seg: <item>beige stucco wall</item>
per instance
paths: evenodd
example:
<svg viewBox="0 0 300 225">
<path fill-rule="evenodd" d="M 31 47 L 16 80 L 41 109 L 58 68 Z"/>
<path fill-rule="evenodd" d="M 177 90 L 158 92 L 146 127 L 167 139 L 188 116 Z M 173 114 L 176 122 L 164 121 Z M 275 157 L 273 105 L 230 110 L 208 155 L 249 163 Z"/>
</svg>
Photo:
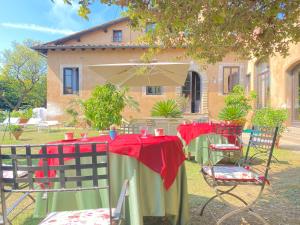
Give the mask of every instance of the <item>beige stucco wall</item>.
<svg viewBox="0 0 300 225">
<path fill-rule="evenodd" d="M 288 125 L 292 125 L 291 122 L 292 92 L 292 88 L 291 71 L 298 65 L 300 65 L 300 43 L 290 46 L 289 54 L 285 57 L 281 56 L 278 54 L 269 58 L 270 76 L 270 97 L 271 95 L 270 101 L 271 107 L 278 108 L 286 108 L 289 113 L 289 118 L 287 122 Z M 251 75 L 251 89 L 257 91 L 257 85 L 255 65 L 258 60 L 254 59 L 248 61 L 248 71 Z"/>
<path fill-rule="evenodd" d="M 103 50 L 100 49 L 96 50 L 64 50 L 50 51 L 48 54 L 48 90 L 47 99 L 49 118 L 54 119 L 66 120 L 64 111 L 71 100 L 75 98 L 87 99 L 95 86 L 105 83 L 104 79 L 89 68 L 89 65 L 109 63 L 125 63 L 133 59 L 137 59 L 146 51 L 142 49 L 109 49 Z M 224 97 L 221 93 L 219 81 L 220 71 L 221 65 L 237 65 L 246 66 L 245 61 L 237 61 L 234 56 L 228 56 L 221 62 L 214 65 L 198 66 L 199 74 L 203 81 L 204 75 L 208 80 L 208 87 L 205 88 L 208 90 L 208 112 L 211 117 L 216 118 L 218 113 L 223 106 L 224 102 Z M 129 94 L 140 103 L 140 112 L 136 112 L 131 109 L 126 109 L 123 115 L 127 118 L 137 118 L 150 116 L 150 112 L 153 105 L 159 100 L 171 98 L 176 98 L 176 86 L 171 87 L 164 87 L 164 94 L 161 96 L 146 96 L 143 92 L 142 87 L 131 88 Z M 68 66 L 79 67 L 80 79 L 80 91 L 79 96 L 75 95 L 62 95 L 62 68 Z M 177 56 L 181 56 L 185 53 L 181 50 L 171 49 L 160 52 L 156 57 L 160 61 L 172 61 L 176 60 Z M 191 60 L 186 58 L 181 61 L 191 62 Z M 188 71 L 184 71 L 182 75 L 187 76 Z M 244 69 L 241 70 L 244 77 Z"/>
<path fill-rule="evenodd" d="M 294 68 L 298 65 L 300 65 L 300 43 L 290 46 L 289 55 L 285 58 L 279 55 L 274 56 L 270 60 L 271 84 L 271 104 L 273 107 L 284 108 L 288 109 L 290 116 L 288 123 L 290 126 L 291 122 L 291 118 L 292 96 L 292 86 L 291 73 Z"/>
<path fill-rule="evenodd" d="M 110 49 L 62 50 L 48 51 L 48 82 L 47 105 L 50 119 L 66 120 L 65 110 L 70 101 L 75 98 L 87 99 L 95 86 L 103 84 L 105 81 L 93 71 L 89 69 L 88 65 L 108 63 L 124 63 L 139 60 L 141 56 L 147 49 L 142 49 L 137 48 L 133 49 Z M 168 49 L 160 52 L 155 58 L 161 61 L 180 61 L 191 62 L 190 71 L 195 71 L 200 75 L 202 83 L 202 96 L 201 113 L 208 113 L 210 117 L 216 119 L 219 112 L 224 104 L 224 97 L 222 93 L 222 66 L 240 66 L 241 78 L 239 83 L 243 84 L 245 75 L 248 69 L 246 61 L 238 59 L 232 54 L 228 54 L 223 61 L 212 65 L 201 65 L 191 59 L 184 57 L 184 51 L 177 49 Z M 108 44 L 135 44 L 136 38 L 143 34 L 132 30 L 126 21 L 114 25 L 104 30 L 100 30 L 88 33 L 80 37 L 80 41 L 76 40 L 70 40 L 64 43 L 66 45 Z M 147 96 L 143 94 L 142 87 L 131 88 L 130 93 L 140 104 L 140 112 L 135 112 L 126 108 L 123 114 L 125 118 L 137 118 L 150 116 L 150 112 L 153 105 L 159 100 L 176 97 L 176 87 L 164 87 L 164 94 L 161 96 Z M 78 66 L 80 71 L 80 92 L 79 96 L 73 95 L 62 95 L 62 68 L 65 66 Z M 113 30 L 119 30 L 123 31 L 122 43 L 113 43 L 112 38 Z M 187 76 L 188 71 L 184 71 L 182 75 Z"/>
<path fill-rule="evenodd" d="M 88 33 L 76 40 L 70 40 L 64 43 L 64 44 L 69 45 L 85 45 L 92 44 L 96 45 L 107 44 L 136 44 L 139 36 L 141 35 L 141 32 L 134 30 L 128 26 L 128 21 L 124 21 L 107 28 L 107 29 L 103 30 L 99 30 Z M 122 30 L 122 42 L 113 42 L 113 30 Z"/>
<path fill-rule="evenodd" d="M 208 87 L 209 92 L 208 93 L 208 100 L 209 116 L 214 119 L 217 119 L 219 111 L 223 108 L 224 104 L 224 98 L 222 84 L 223 86 L 223 79 L 222 81 L 223 71 L 223 66 L 239 66 L 240 68 L 240 84 L 244 85 L 247 68 L 247 62 L 246 60 L 242 60 L 238 58 L 233 54 L 228 54 L 222 61 L 217 63 L 213 65 L 208 65 L 206 70 L 208 75 L 209 80 Z"/>
<path fill-rule="evenodd" d="M 64 111 L 71 100 L 75 98 L 87 99 L 94 87 L 105 83 L 104 79 L 93 71 L 87 66 L 91 65 L 105 63 L 124 63 L 133 58 L 139 58 L 144 51 L 141 49 L 125 49 L 127 50 L 118 49 L 114 50 L 110 49 L 104 50 L 77 50 L 73 51 L 69 50 L 63 51 L 51 51 L 48 55 L 48 82 L 47 105 L 49 113 L 49 118 L 64 119 L 63 117 Z M 129 94 L 137 100 L 140 104 L 141 112 L 135 112 L 127 108 L 124 113 L 124 117 L 137 117 L 148 116 L 151 108 L 156 101 L 169 98 L 175 98 L 175 87 L 165 87 L 163 96 L 147 96 L 143 94 L 142 87 L 136 87 L 131 89 Z M 79 67 L 80 79 L 80 87 L 79 96 L 75 95 L 62 95 L 62 68 L 68 66 Z M 170 50 L 162 53 L 157 57 L 162 61 L 170 61 L 175 55 L 182 54 L 177 50 Z M 187 74 L 183 74 L 184 77 Z"/>
</svg>

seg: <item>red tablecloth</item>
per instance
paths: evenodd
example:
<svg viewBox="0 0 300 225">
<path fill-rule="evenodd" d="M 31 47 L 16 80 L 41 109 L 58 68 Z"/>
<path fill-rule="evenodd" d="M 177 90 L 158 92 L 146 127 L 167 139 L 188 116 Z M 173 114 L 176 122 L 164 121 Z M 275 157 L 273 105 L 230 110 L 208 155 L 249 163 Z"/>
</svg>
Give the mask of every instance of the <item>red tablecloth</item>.
<svg viewBox="0 0 300 225">
<path fill-rule="evenodd" d="M 177 129 L 183 139 L 186 143 L 188 145 L 192 140 L 201 135 L 206 134 L 213 132 L 213 127 L 211 124 L 207 123 L 195 123 L 191 124 L 182 124 L 177 127 Z"/>
<path fill-rule="evenodd" d="M 166 136 L 160 137 L 150 136 L 146 138 L 141 138 L 140 135 L 134 134 L 130 134 L 117 136 L 115 140 L 112 141 L 108 136 L 102 136 L 87 138 L 89 139 L 83 141 L 77 140 L 73 143 L 98 142 L 109 141 L 109 150 L 110 152 L 122 155 L 126 155 L 134 158 L 141 162 L 152 170 L 161 175 L 165 188 L 168 190 L 176 178 L 178 170 L 181 165 L 185 160 L 185 156 L 182 150 L 182 144 L 180 140 L 177 136 Z M 57 147 L 53 146 L 47 148 L 47 154 L 57 154 Z M 75 152 L 74 146 L 64 146 L 63 151 L 66 152 Z M 51 159 L 47 161 L 51 165 L 59 165 L 58 159 Z M 89 146 L 81 146 L 80 151 L 90 151 Z M 37 171 L 35 175 L 38 177 L 44 177 L 43 171 Z M 56 175 L 56 171 L 50 171 L 48 176 L 52 177 Z M 66 143 L 62 141 L 58 141 L 57 142 L 53 142 L 50 144 Z M 105 149 L 97 148 L 97 151 L 102 151 Z M 41 165 L 42 161 L 38 164 Z M 68 142 L 69 144 L 73 142 Z"/>
</svg>

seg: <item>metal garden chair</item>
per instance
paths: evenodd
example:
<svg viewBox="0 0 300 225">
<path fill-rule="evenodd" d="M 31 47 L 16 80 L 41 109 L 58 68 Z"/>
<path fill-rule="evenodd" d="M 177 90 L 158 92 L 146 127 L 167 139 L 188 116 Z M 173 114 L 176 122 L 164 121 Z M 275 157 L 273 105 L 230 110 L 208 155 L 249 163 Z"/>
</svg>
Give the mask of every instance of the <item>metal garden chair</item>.
<svg viewBox="0 0 300 225">
<path fill-rule="evenodd" d="M 6 210 L 6 215 L 10 215 L 11 213 L 15 212 L 14 214 L 8 221 L 9 224 L 12 224 L 13 219 L 15 218 L 24 211 L 32 205 L 35 201 L 35 200 L 32 195 L 28 192 L 26 192 L 16 199 L 12 204 L 12 206 L 8 207 Z M 28 172 L 26 171 L 17 171 L 16 176 L 19 178 L 24 178 L 28 176 Z M 3 174 L 3 178 L 8 179 L 12 178 L 13 176 L 13 171 L 5 171 Z M 20 208 L 16 213 L 15 210 L 27 197 L 30 201 L 26 204 L 24 208 Z M 8 194 L 4 195 L 5 201 L 9 201 L 7 200 L 11 197 L 12 193 L 6 193 Z M 0 220 L 0 224 L 3 224 L 3 217 L 1 216 Z M 25 185 L 23 185 L 19 188 L 25 188 L 27 187 L 26 183 Z M 9 165 L 3 164 L 1 165 L 6 166 L 8 166 Z M 1 201 L 2 203 L 2 198 Z M 0 150 L 1 152 L 1 148 Z"/>
<path fill-rule="evenodd" d="M 251 131 L 249 142 L 245 156 L 236 166 L 232 165 L 231 166 L 217 165 L 219 164 L 214 165 L 210 162 L 209 166 L 203 166 L 201 171 L 207 184 L 215 190 L 216 194 L 207 201 L 202 207 L 200 215 L 202 215 L 207 205 L 214 199 L 218 197 L 223 202 L 228 205 L 232 206 L 229 201 L 224 198 L 225 195 L 229 195 L 242 203 L 244 207 L 239 207 L 223 216 L 222 218 L 218 220 L 217 224 L 220 224 L 227 219 L 232 216 L 242 212 L 247 211 L 258 219 L 264 224 L 268 224 L 265 219 L 256 213 L 254 211 L 252 207 L 258 201 L 262 194 L 266 184 L 269 184 L 268 178 L 268 174 L 273 153 L 275 143 L 278 132 L 278 127 L 274 128 L 257 128 Z M 232 192 L 234 189 L 241 185 L 259 186 L 260 190 L 254 200 L 250 202 L 246 202 L 243 198 Z M 227 187 L 227 191 L 223 189 Z"/>
<path fill-rule="evenodd" d="M 209 148 L 209 150 L 215 154 L 221 154 L 223 158 L 228 159 L 227 161 L 233 160 L 231 155 L 233 155 L 235 159 L 239 159 L 242 155 L 243 143 L 241 138 L 242 130 L 243 130 L 241 126 L 236 125 L 232 125 L 220 124 L 214 123 L 216 124 L 212 124 L 213 128 L 213 133 L 217 134 L 221 136 L 225 139 L 226 142 L 222 141 L 222 143 L 215 143 L 211 140 L 210 136 L 208 136 Z"/>
<path fill-rule="evenodd" d="M 123 204 L 127 193 L 128 183 L 127 179 L 123 185 L 116 208 L 111 208 L 111 191 L 108 146 L 107 142 L 101 143 L 63 144 L 37 145 L 29 145 L 1 146 L 0 163 L 0 182 L 3 218 L 4 225 L 10 224 L 8 217 L 5 197 L 5 193 L 27 193 L 40 192 L 44 193 L 53 192 L 72 192 L 103 189 L 107 191 L 108 197 L 108 208 L 93 209 L 74 211 L 54 212 L 49 214 L 40 224 L 44 225 L 51 224 L 61 225 L 74 224 L 79 224 L 83 221 L 87 224 L 93 224 L 110 225 L 121 224 L 124 220 L 123 215 L 124 209 Z M 27 171 L 28 175 L 24 177 L 17 176 L 18 171 Z M 13 176 L 8 178 L 3 176 L 7 171 L 12 172 Z M 11 163 L 8 165 L 2 165 L 3 161 Z M 35 176 L 36 173 L 42 173 L 44 176 Z M 40 147 L 40 151 L 33 150 Z M 17 160 L 22 161 L 22 163 L 17 163 Z M 21 188 L 24 184 L 27 188 Z M 38 165 L 35 161 L 39 161 Z M 70 162 L 66 163 L 68 159 Z"/>
</svg>

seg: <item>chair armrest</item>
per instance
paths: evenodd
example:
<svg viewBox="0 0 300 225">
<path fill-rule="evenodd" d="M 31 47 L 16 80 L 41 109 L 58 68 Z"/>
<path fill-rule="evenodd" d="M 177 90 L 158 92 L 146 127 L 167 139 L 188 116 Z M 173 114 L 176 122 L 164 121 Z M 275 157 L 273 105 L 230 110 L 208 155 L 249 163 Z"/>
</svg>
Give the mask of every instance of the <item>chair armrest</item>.
<svg viewBox="0 0 300 225">
<path fill-rule="evenodd" d="M 125 199 L 126 196 L 128 196 L 128 189 L 129 181 L 127 180 L 125 180 L 123 184 L 119 198 L 117 203 L 117 207 L 116 207 L 112 216 L 114 220 L 119 220 L 121 217 L 122 206 L 123 206 Z"/>
</svg>

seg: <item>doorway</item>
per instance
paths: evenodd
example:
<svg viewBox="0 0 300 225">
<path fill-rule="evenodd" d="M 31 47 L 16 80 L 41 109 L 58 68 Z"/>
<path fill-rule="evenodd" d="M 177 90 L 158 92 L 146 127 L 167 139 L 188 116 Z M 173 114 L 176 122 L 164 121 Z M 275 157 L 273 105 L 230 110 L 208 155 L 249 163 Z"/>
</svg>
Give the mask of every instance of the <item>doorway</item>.
<svg viewBox="0 0 300 225">
<path fill-rule="evenodd" d="M 292 75 L 292 123 L 295 125 L 300 125 L 300 65 L 293 70 Z"/>
<path fill-rule="evenodd" d="M 194 113 L 198 113 L 200 112 L 201 104 L 201 79 L 198 73 L 197 73 L 193 71 L 189 71 L 184 86 L 182 86 L 182 96 L 186 98 L 187 99 L 189 103 L 188 107 L 187 112 Z"/>
</svg>

